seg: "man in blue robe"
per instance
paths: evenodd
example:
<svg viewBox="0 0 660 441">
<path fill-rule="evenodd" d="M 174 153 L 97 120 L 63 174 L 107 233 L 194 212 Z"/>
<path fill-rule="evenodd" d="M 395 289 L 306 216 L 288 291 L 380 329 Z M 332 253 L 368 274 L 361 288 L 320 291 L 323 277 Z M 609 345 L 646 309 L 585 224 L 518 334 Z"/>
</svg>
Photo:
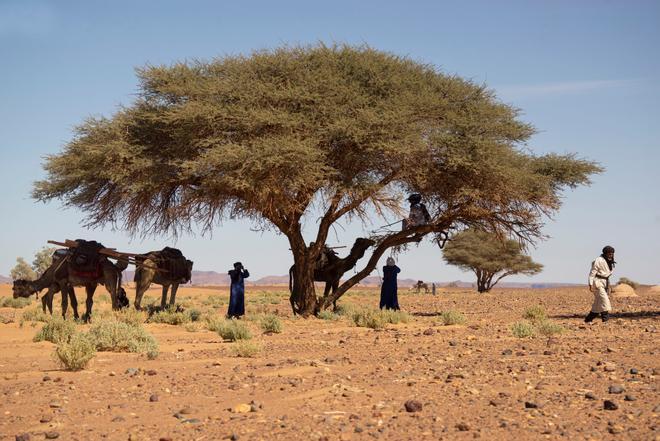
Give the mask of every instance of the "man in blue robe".
<svg viewBox="0 0 660 441">
<path fill-rule="evenodd" d="M 227 318 L 238 318 L 245 315 L 244 294 L 244 279 L 249 277 L 249 273 L 247 269 L 244 269 L 241 262 L 236 262 L 234 265 L 234 269 L 228 272 L 231 280 L 229 306 L 227 316 Z"/>
<path fill-rule="evenodd" d="M 391 257 L 387 257 L 387 265 L 383 267 L 383 280 L 381 288 L 380 305 L 380 309 L 386 309 L 399 310 L 399 308 L 397 293 L 397 275 L 400 271 L 399 267 L 395 265 L 395 260 Z"/>
</svg>

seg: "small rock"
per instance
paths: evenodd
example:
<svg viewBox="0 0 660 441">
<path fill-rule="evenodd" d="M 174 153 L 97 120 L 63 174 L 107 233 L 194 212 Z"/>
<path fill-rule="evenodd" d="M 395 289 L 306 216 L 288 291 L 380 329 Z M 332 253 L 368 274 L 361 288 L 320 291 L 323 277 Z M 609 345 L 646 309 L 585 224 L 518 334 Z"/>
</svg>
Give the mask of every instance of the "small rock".
<svg viewBox="0 0 660 441">
<path fill-rule="evenodd" d="M 250 412 L 258 412 L 259 408 L 256 404 L 250 404 Z"/>
<path fill-rule="evenodd" d="M 456 428 L 460 431 L 469 431 L 470 429 L 470 427 L 465 423 L 458 423 L 456 426 Z"/>
<path fill-rule="evenodd" d="M 45 433 L 45 438 L 48 439 L 55 439 L 59 438 L 60 434 L 58 432 L 52 431 L 50 431 Z"/>
<path fill-rule="evenodd" d="M 590 392 L 586 392 L 588 393 L 585 393 L 585 398 L 591 400 L 596 400 L 597 398 L 594 393 Z"/>
<path fill-rule="evenodd" d="M 624 392 L 625 390 L 623 386 L 616 384 L 618 385 L 611 385 L 608 390 L 610 394 L 620 394 Z"/>
<path fill-rule="evenodd" d="M 354 432 L 357 433 L 361 433 L 363 432 L 363 428 L 359 426 L 357 426 L 354 428 Z"/>
<path fill-rule="evenodd" d="M 15 436 L 15 441 L 28 441 L 31 439 L 29 434 L 28 433 L 24 433 Z"/>
<path fill-rule="evenodd" d="M 524 404 L 525 408 L 530 409 L 534 409 L 539 407 L 537 403 L 526 401 Z"/>
<path fill-rule="evenodd" d="M 114 376 L 112 377 L 116 376 L 116 373 L 113 371 L 111 371 L 109 374 L 109 376 Z"/>
<path fill-rule="evenodd" d="M 53 401 L 49 404 L 51 408 L 61 408 L 62 406 L 60 402 L 56 401 Z"/>
<path fill-rule="evenodd" d="M 409 400 L 404 403 L 404 406 L 407 412 L 417 412 L 421 411 L 423 407 L 422 403 L 416 400 Z"/>
<path fill-rule="evenodd" d="M 183 415 L 192 414 L 193 411 L 192 410 L 189 406 L 186 406 L 180 410 L 179 413 Z"/>
<path fill-rule="evenodd" d="M 489 402 L 490 405 L 496 407 L 502 404 L 500 400 L 492 399 Z"/>
<path fill-rule="evenodd" d="M 608 353 L 612 353 L 616 352 L 616 349 L 615 349 L 611 347 L 607 347 L 606 350 Z"/>
<path fill-rule="evenodd" d="M 613 424 L 608 427 L 608 432 L 612 434 L 618 434 L 623 432 L 624 430 L 624 428 L 623 427 L 619 425 Z"/>
<path fill-rule="evenodd" d="M 161 437 L 160 436 L 159 441 L 173 441 L 173 438 L 171 437 Z"/>
<path fill-rule="evenodd" d="M 455 340 L 449 340 L 448 344 L 451 346 L 457 346 L 458 342 Z"/>
<path fill-rule="evenodd" d="M 614 363 L 608 362 L 604 364 L 604 370 L 607 372 L 612 372 L 616 370 L 616 366 Z"/>
<path fill-rule="evenodd" d="M 251 412 L 252 407 L 248 404 L 242 403 L 237 405 L 233 408 L 233 412 L 236 413 L 247 413 Z"/>
<path fill-rule="evenodd" d="M 506 349 L 500 354 L 505 355 L 512 355 L 513 353 L 514 352 L 510 349 Z"/>
<path fill-rule="evenodd" d="M 41 417 L 40 422 L 41 423 L 47 423 L 51 421 L 52 421 L 52 415 L 45 415 Z"/>
<path fill-rule="evenodd" d="M 430 328 L 429 328 L 424 331 L 423 330 L 423 335 L 430 336 L 428 335 L 433 335 L 435 333 L 434 329 Z"/>
<path fill-rule="evenodd" d="M 152 369 L 145 371 L 145 374 L 150 376 L 154 376 L 157 375 L 157 371 Z"/>
<path fill-rule="evenodd" d="M 624 397 L 625 402 L 626 401 L 636 401 L 636 397 L 632 395 L 628 394 Z"/>
<path fill-rule="evenodd" d="M 634 368 L 631 368 L 630 370 L 630 374 L 636 375 L 637 373 L 638 375 L 638 370 Z"/>
<path fill-rule="evenodd" d="M 239 438 L 240 437 L 236 434 L 232 433 L 229 437 L 230 440 L 233 441 L 237 441 Z"/>
<path fill-rule="evenodd" d="M 117 416 L 115 417 L 110 421 L 115 422 L 121 422 L 125 421 L 125 418 L 122 416 Z"/>
<path fill-rule="evenodd" d="M 192 419 L 183 419 L 182 418 L 181 423 L 194 424 L 199 424 L 201 421 L 199 419 L 195 418 L 190 418 Z"/>
<path fill-rule="evenodd" d="M 149 401 L 151 402 L 155 402 L 159 401 L 159 396 L 157 394 L 153 394 L 149 397 Z"/>
<path fill-rule="evenodd" d="M 127 368 L 125 372 L 126 374 L 130 376 L 134 376 L 138 374 L 139 373 L 139 369 L 135 368 Z"/>
<path fill-rule="evenodd" d="M 61 377 L 57 377 L 52 381 L 57 382 L 61 382 L 62 380 L 62 378 Z"/>
<path fill-rule="evenodd" d="M 544 355 L 548 356 L 553 355 L 553 352 L 548 350 L 546 350 L 543 352 L 543 356 Z"/>
<path fill-rule="evenodd" d="M 616 410 L 620 407 L 614 401 L 608 400 L 604 400 L 603 407 L 606 410 Z"/>
<path fill-rule="evenodd" d="M 51 377 L 47 375 L 45 375 L 42 379 L 42 381 L 46 382 L 47 381 L 51 381 Z"/>
</svg>

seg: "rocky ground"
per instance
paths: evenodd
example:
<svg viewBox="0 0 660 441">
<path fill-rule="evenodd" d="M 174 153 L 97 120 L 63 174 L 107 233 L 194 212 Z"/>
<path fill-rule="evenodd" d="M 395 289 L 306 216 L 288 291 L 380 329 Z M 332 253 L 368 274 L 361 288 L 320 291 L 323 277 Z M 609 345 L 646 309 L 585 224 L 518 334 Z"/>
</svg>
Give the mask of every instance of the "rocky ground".
<svg viewBox="0 0 660 441">
<path fill-rule="evenodd" d="M 137 354 L 99 352 L 86 370 L 75 372 L 62 371 L 52 356 L 54 345 L 48 342 L 31 342 L 41 324 L 20 323 L 21 309 L 0 308 L 0 351 L 0 439 L 129 440 L 303 439 L 322 440 L 381 439 L 385 440 L 428 439 L 607 439 L 660 440 L 659 345 L 660 295 L 640 289 L 638 297 L 612 300 L 616 312 L 610 322 L 586 325 L 581 321 L 592 300 L 585 288 L 535 290 L 507 289 L 484 295 L 460 289 L 442 289 L 437 296 L 400 293 L 400 305 L 413 316 L 410 322 L 376 330 L 354 326 L 349 320 L 294 319 L 290 316 L 284 287 L 265 291 L 248 288 L 248 314 L 273 311 L 282 317 L 283 331 L 279 334 L 258 334 L 254 339 L 263 348 L 253 359 L 233 356 L 232 345 L 211 331 L 190 332 L 183 327 L 160 324 L 144 325 L 159 341 L 161 354 L 154 361 Z M 510 328 L 532 305 L 542 305 L 552 321 L 567 329 L 561 335 L 515 338 Z M 181 288 L 179 297 L 196 306 L 210 295 L 227 297 L 227 289 Z M 339 303 L 377 306 L 377 290 L 350 293 Z M 465 325 L 443 326 L 439 314 L 448 310 L 460 311 L 468 318 Z M 97 296 L 98 311 L 108 307 L 107 297 Z M 1 296 L 11 295 L 9 285 L 0 286 Z M 216 313 L 225 313 L 222 304 Z"/>
</svg>

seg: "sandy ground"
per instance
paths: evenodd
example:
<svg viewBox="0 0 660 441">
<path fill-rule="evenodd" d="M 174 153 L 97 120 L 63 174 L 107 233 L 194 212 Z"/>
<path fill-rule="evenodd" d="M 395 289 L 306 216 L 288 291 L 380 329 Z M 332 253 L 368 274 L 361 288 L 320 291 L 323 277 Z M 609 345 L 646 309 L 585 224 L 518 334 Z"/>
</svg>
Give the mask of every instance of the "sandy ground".
<svg viewBox="0 0 660 441">
<path fill-rule="evenodd" d="M 615 313 L 611 322 L 586 325 L 581 320 L 590 307 L 591 295 L 583 288 L 537 290 L 505 289 L 484 295 L 460 289 L 440 290 L 438 296 L 400 293 L 400 305 L 413 316 L 411 322 L 377 330 L 356 327 L 346 319 L 337 321 L 291 318 L 285 288 L 248 288 L 248 317 L 257 312 L 276 312 L 283 320 L 282 334 L 261 334 L 257 325 L 247 320 L 263 350 L 253 359 L 232 356 L 232 344 L 210 331 L 188 332 L 184 327 L 159 324 L 144 325 L 159 341 L 161 353 L 155 361 L 136 354 L 99 352 L 84 372 L 62 371 L 53 358 L 53 343 L 31 341 L 42 324 L 19 323 L 24 309 L 0 308 L 0 315 L 12 323 L 0 324 L 0 440 L 11 439 L 26 432 L 32 441 L 50 436 L 65 440 L 129 440 L 304 439 L 321 440 L 382 439 L 387 440 L 452 439 L 609 439 L 660 440 L 659 345 L 660 296 L 641 289 L 637 298 L 613 299 Z M 526 307 L 542 304 L 552 320 L 568 329 L 559 336 L 518 339 L 511 335 L 510 324 L 521 319 Z M 180 288 L 180 300 L 199 307 L 208 295 L 227 297 L 227 289 Z M 377 306 L 379 292 L 366 290 L 346 295 L 339 303 Z M 466 325 L 442 326 L 438 313 L 452 309 L 466 314 Z M 101 288 L 97 296 L 97 312 L 108 308 L 107 295 Z M 408 399 L 421 402 L 422 410 L 408 413 L 403 405 Z M 235 412 L 237 405 L 255 403 L 253 412 Z M 604 410 L 604 399 L 616 402 L 618 410 Z M 623 386 L 623 393 L 609 393 L 610 386 Z M 10 286 L 2 285 L 0 296 L 10 295 Z M 159 298 L 159 291 L 151 290 L 147 295 Z M 140 369 L 137 374 L 126 373 L 129 368 Z M 225 304 L 215 311 L 224 315 Z"/>
</svg>

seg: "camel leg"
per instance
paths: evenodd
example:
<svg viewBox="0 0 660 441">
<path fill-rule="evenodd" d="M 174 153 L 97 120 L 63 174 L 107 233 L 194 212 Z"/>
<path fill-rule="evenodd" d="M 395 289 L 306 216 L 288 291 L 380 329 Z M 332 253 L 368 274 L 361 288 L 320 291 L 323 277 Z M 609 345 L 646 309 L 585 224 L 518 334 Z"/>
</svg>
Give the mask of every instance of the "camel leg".
<svg viewBox="0 0 660 441">
<path fill-rule="evenodd" d="M 61 293 L 61 304 L 62 316 L 64 320 L 66 318 L 66 314 L 68 307 L 68 299 L 67 290 L 62 288 Z"/>
<path fill-rule="evenodd" d="M 74 319 L 79 320 L 78 304 L 74 289 L 73 287 L 67 287 L 69 288 L 65 290 L 69 293 L 68 294 L 73 311 L 74 315 Z M 64 297 L 65 293 L 63 289 L 62 294 Z"/>
<path fill-rule="evenodd" d="M 172 306 L 174 306 L 175 305 L 176 295 L 178 288 L 179 284 L 178 283 L 174 283 L 171 288 L 169 305 Z"/>
<path fill-rule="evenodd" d="M 337 281 L 332 284 L 332 294 L 334 295 L 336 292 L 338 288 L 339 281 Z M 337 306 L 336 301 L 337 300 L 333 301 L 333 312 L 336 312 L 337 310 Z"/>
<path fill-rule="evenodd" d="M 86 300 L 86 311 L 83 317 L 83 319 L 86 323 L 91 321 L 92 310 L 93 304 L 93 296 L 96 289 L 96 284 L 89 284 L 85 286 L 86 288 L 87 299 Z"/>
<path fill-rule="evenodd" d="M 162 285 L 161 305 L 161 309 L 165 309 L 167 305 L 167 296 L 169 285 L 165 284 Z"/>
<path fill-rule="evenodd" d="M 52 299 L 49 303 L 50 291 L 44 296 L 42 296 L 42 309 L 44 314 L 46 313 L 47 307 L 48 309 L 50 314 L 52 315 Z"/>
</svg>

